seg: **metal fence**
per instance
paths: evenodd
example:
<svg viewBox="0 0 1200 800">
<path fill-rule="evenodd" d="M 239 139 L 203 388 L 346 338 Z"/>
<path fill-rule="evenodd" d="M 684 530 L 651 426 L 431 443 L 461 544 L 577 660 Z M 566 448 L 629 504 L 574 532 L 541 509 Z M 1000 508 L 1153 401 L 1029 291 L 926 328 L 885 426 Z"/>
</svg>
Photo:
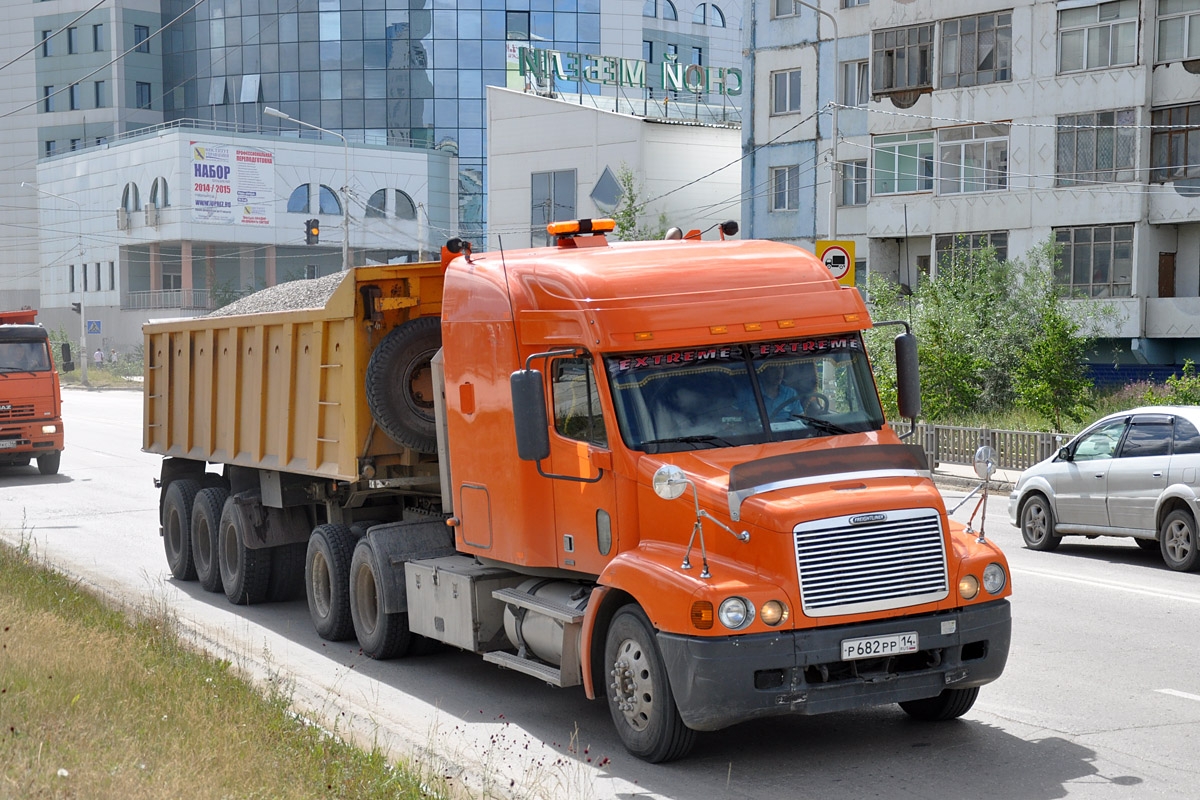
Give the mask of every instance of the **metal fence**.
<svg viewBox="0 0 1200 800">
<path fill-rule="evenodd" d="M 1001 469 L 1023 470 L 1051 456 L 1071 438 L 1069 434 L 1004 430 L 918 423 L 914 442 L 922 445 L 926 452 L 932 468 L 941 463 L 972 464 L 975 451 L 980 446 L 990 446 L 996 451 L 996 466 Z M 911 427 L 908 422 L 899 421 L 889 423 L 899 434 L 907 434 Z"/>
<path fill-rule="evenodd" d="M 177 309 L 188 311 L 212 311 L 249 293 L 245 291 L 194 289 L 178 289 L 128 292 L 122 297 L 121 306 L 122 310 L 144 310 Z"/>
</svg>

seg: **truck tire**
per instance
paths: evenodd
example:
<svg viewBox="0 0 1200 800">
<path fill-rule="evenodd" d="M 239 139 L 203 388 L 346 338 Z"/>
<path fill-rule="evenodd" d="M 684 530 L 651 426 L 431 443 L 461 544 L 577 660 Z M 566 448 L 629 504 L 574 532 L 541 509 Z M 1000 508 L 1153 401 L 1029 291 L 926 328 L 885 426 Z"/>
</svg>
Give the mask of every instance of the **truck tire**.
<svg viewBox="0 0 1200 800">
<path fill-rule="evenodd" d="M 219 527 L 217 552 L 220 575 L 225 594 L 231 603 L 245 605 L 261 603 L 266 599 L 270 585 L 271 553 L 266 549 L 251 549 L 246 546 L 246 533 L 244 519 L 235 504 L 234 497 L 230 496 L 224 504 Z"/>
<path fill-rule="evenodd" d="M 686 755 L 694 745 L 696 734 L 683 723 L 672 694 L 666 669 L 657 645 L 652 625 L 640 607 L 630 604 L 619 609 L 612 619 L 606 636 L 604 680 L 609 680 L 606 693 L 609 709 L 618 734 L 627 750 L 634 755 L 651 763 L 660 763 L 677 759 Z"/>
<path fill-rule="evenodd" d="M 191 522 L 191 546 L 196 575 L 202 588 L 210 592 L 222 591 L 222 583 L 218 560 L 218 535 L 223 508 L 229 493 L 226 488 L 210 487 L 200 490 L 196 495 L 193 507 Z"/>
<path fill-rule="evenodd" d="M 271 602 L 284 602 L 298 599 L 305 595 L 305 566 L 307 543 L 302 542 L 277 546 L 269 549 L 271 558 L 270 579 L 267 600 Z"/>
<path fill-rule="evenodd" d="M 59 471 L 61 456 L 61 451 L 57 451 L 37 457 L 38 470 L 41 475 L 56 475 Z"/>
<path fill-rule="evenodd" d="M 311 619 L 319 636 L 328 641 L 342 641 L 354 637 L 354 625 L 351 617 L 349 587 L 350 566 L 356 541 L 349 527 L 339 524 L 323 524 L 315 528 L 308 543 L 304 573 L 306 595 Z"/>
<path fill-rule="evenodd" d="M 413 637 L 409 629 L 407 613 L 385 613 L 380 588 L 383 584 L 377 558 L 367 539 L 361 539 L 355 547 L 350 566 L 349 600 L 353 627 L 363 653 L 374 659 L 384 660 L 407 655 Z"/>
<path fill-rule="evenodd" d="M 979 693 L 979 686 L 965 689 L 946 689 L 935 697 L 899 703 L 900 707 L 911 717 L 925 721 L 944 721 L 961 717 L 972 707 Z"/>
<path fill-rule="evenodd" d="M 175 579 L 187 581 L 195 580 L 197 576 L 192 554 L 191 535 L 191 522 L 195 497 L 202 487 L 199 481 L 188 479 L 177 479 L 170 484 L 165 495 L 162 518 L 164 547 L 168 564 Z"/>
<path fill-rule="evenodd" d="M 440 317 L 421 317 L 408 321 L 389 332 L 374 350 L 367 366 L 365 385 L 367 400 L 373 418 L 383 432 L 397 444 L 424 453 L 436 453 L 436 428 L 434 414 L 431 360 L 441 345 Z"/>
</svg>

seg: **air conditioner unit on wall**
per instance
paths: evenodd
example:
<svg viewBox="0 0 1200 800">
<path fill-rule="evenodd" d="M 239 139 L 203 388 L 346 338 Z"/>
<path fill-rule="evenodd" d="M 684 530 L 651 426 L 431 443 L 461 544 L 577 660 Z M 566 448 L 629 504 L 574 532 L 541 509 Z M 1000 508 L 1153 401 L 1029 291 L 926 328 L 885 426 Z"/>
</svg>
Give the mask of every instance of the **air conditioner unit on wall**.
<svg viewBox="0 0 1200 800">
<path fill-rule="evenodd" d="M 158 221 L 158 214 L 156 205 L 152 203 L 147 203 L 145 206 L 146 225 L 151 226 L 156 226 Z"/>
<path fill-rule="evenodd" d="M 128 212 L 124 207 L 117 209 L 117 226 L 119 230 L 127 230 L 129 226 Z"/>
</svg>

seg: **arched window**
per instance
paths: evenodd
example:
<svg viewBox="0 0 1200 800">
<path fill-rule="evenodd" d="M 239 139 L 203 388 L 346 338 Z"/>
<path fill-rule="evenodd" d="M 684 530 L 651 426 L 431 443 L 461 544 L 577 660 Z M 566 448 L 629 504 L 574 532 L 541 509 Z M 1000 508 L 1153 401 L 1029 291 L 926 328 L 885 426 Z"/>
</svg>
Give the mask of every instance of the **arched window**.
<svg viewBox="0 0 1200 800">
<path fill-rule="evenodd" d="M 121 207 L 128 212 L 138 211 L 142 210 L 139 191 L 136 183 L 130 182 L 125 185 L 122 196 Z"/>
<path fill-rule="evenodd" d="M 380 189 L 373 193 L 368 201 L 365 213 L 366 218 L 384 218 L 387 214 L 385 209 L 387 189 Z"/>
<path fill-rule="evenodd" d="M 663 0 L 663 20 L 678 21 L 678 16 L 675 5 L 669 0 Z"/>
<path fill-rule="evenodd" d="M 310 205 L 310 184 L 305 183 L 295 188 L 288 199 L 287 208 L 287 213 L 309 213 Z"/>
<path fill-rule="evenodd" d="M 149 202 L 159 209 L 169 205 L 168 186 L 165 177 L 159 177 L 153 181 Z"/>
<path fill-rule="evenodd" d="M 642 13 L 644 17 L 657 17 L 657 0 L 645 0 Z"/>
<path fill-rule="evenodd" d="M 726 20 L 723 12 L 716 4 L 711 4 L 710 20 L 709 21 L 711 26 L 722 28 L 726 27 Z"/>
<path fill-rule="evenodd" d="M 702 3 L 696 7 L 692 20 L 693 24 L 698 24 L 702 25 L 706 23 L 707 5 L 708 4 Z"/>
<path fill-rule="evenodd" d="M 319 189 L 319 213 L 327 215 L 342 214 L 342 207 L 333 189 L 327 186 L 322 184 Z"/>
<path fill-rule="evenodd" d="M 416 210 L 415 205 L 411 197 L 402 191 L 396 189 L 395 194 L 395 215 L 398 219 L 409 220 L 416 220 Z"/>
</svg>

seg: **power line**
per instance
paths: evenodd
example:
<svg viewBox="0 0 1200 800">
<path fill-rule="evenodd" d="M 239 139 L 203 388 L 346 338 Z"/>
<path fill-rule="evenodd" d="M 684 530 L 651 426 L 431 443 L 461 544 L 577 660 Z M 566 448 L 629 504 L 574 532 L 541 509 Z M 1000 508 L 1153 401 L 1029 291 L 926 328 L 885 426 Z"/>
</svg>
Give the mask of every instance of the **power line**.
<svg viewBox="0 0 1200 800">
<path fill-rule="evenodd" d="M 50 40 L 70 27 L 108 0 L 99 0 L 92 7 L 83 12 L 73 19 L 35 44 L 29 49 L 0 66 L 0 72 L 36 50 Z"/>
</svg>

